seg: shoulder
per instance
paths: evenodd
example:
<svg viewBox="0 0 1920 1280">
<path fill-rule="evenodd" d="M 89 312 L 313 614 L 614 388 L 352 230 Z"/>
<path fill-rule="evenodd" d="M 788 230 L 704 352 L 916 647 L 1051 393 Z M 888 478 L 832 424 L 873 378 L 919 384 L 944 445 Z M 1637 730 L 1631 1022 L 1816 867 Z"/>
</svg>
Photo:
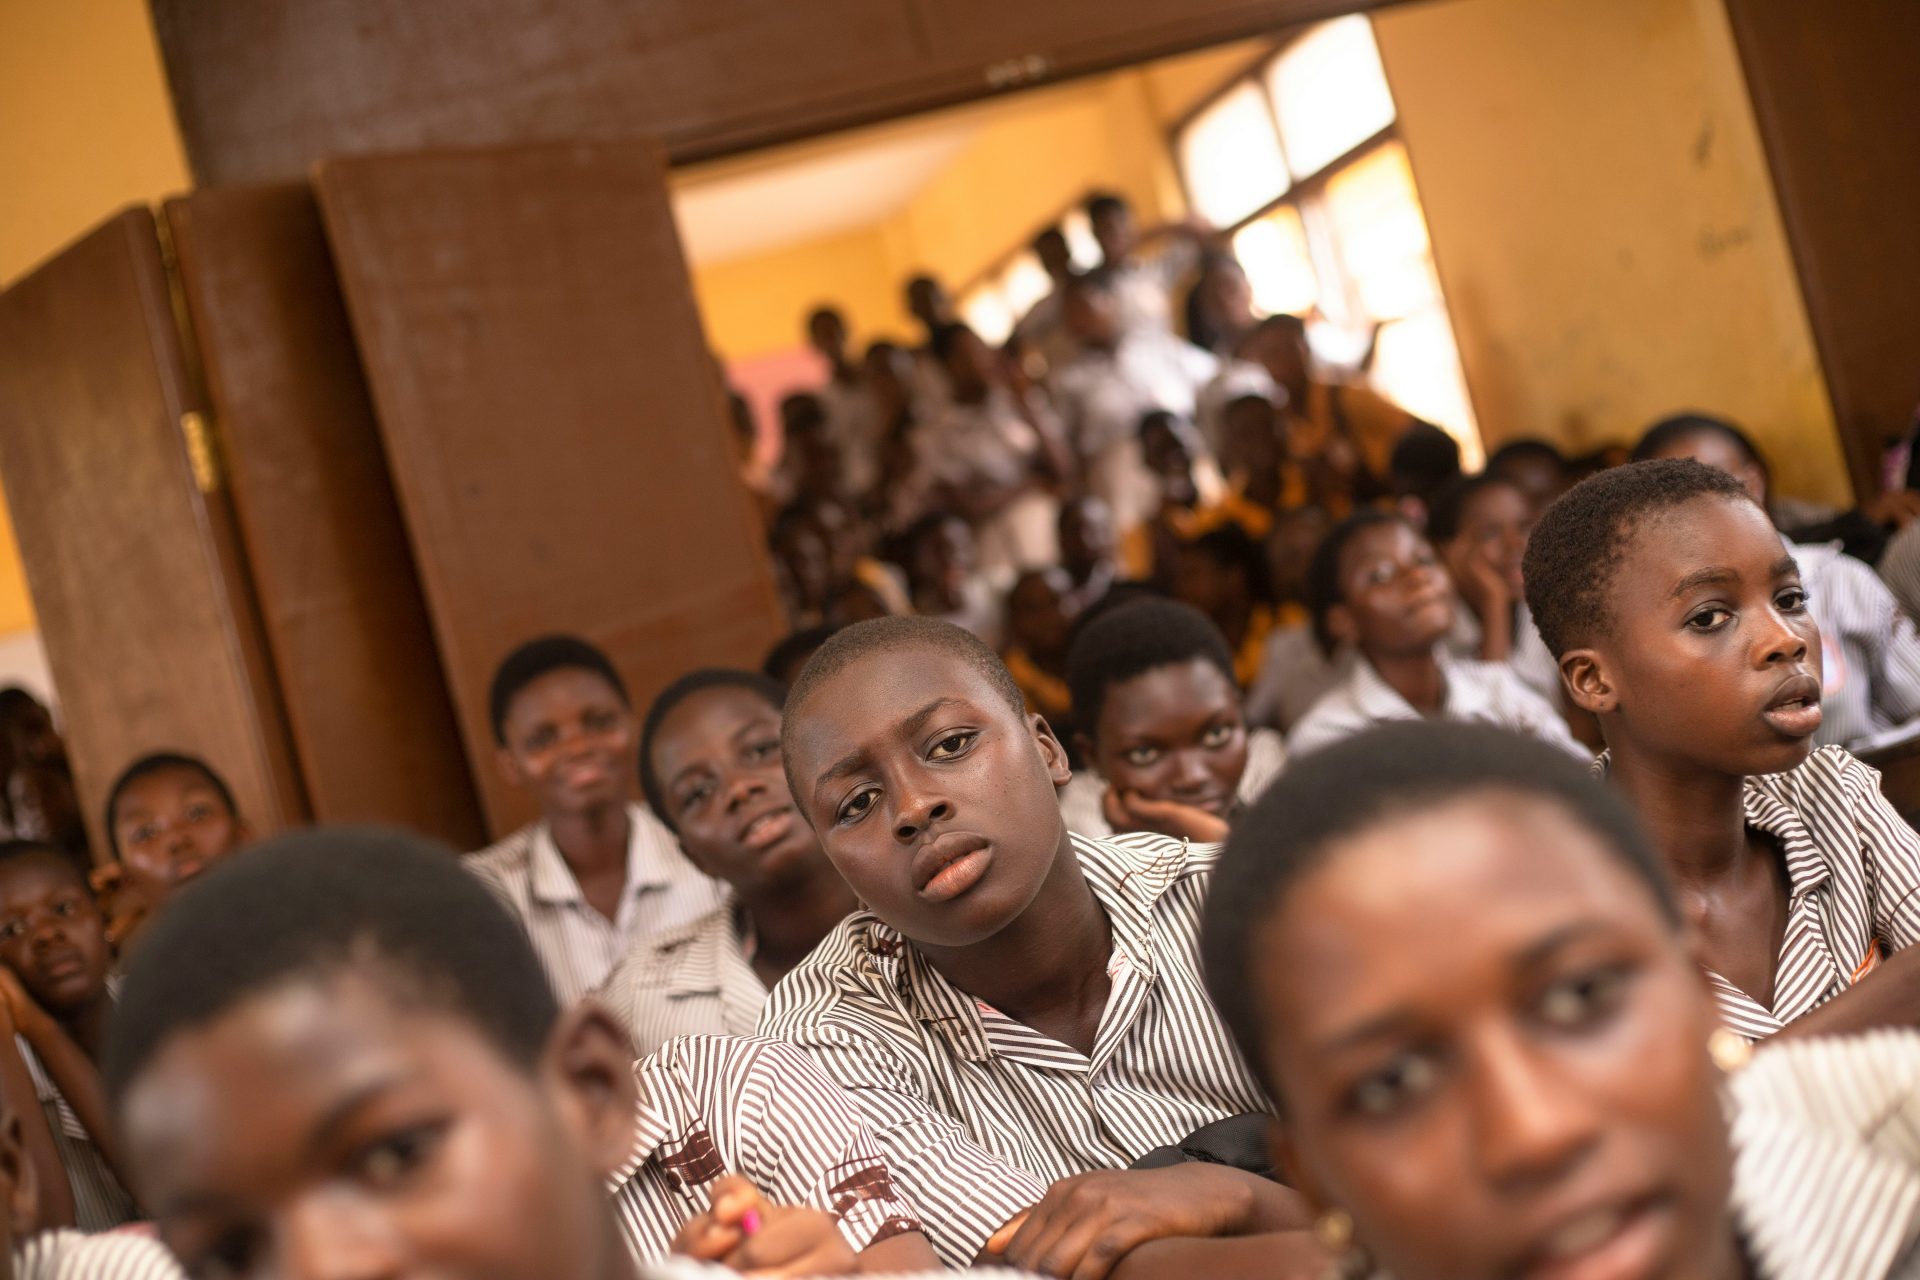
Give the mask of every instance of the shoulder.
<svg viewBox="0 0 1920 1280">
<path fill-rule="evenodd" d="M 693 1035 L 669 1040 L 635 1067 L 637 1074 L 672 1073 L 683 1086 L 691 1090 L 703 1110 L 724 1109 L 737 1102 L 744 1089 L 751 1088 L 772 1094 L 798 1089 L 812 1094 L 833 1088 L 808 1056 L 793 1046 L 774 1039 L 757 1036 Z"/>
<path fill-rule="evenodd" d="M 72 1229 L 58 1229 L 35 1234 L 16 1246 L 13 1256 L 14 1275 L 21 1280 L 171 1280 L 184 1274 L 171 1252 L 157 1240 L 131 1231 L 88 1235 Z"/>
<path fill-rule="evenodd" d="M 731 944 L 733 940 L 732 902 L 730 898 L 707 912 L 688 921 L 639 938 L 619 961 L 597 993 L 600 998 L 618 1006 L 630 1001 L 637 991 L 661 985 L 696 952 L 720 943 Z"/>
<path fill-rule="evenodd" d="M 540 828 L 540 823 L 533 823 L 519 829 L 484 849 L 467 854 L 461 860 L 462 865 L 470 872 L 484 879 L 503 883 L 515 875 L 524 873 L 530 864 L 533 842 Z"/>
<path fill-rule="evenodd" d="M 1145 885 L 1161 891 L 1183 884 L 1204 886 L 1218 860 L 1220 845 L 1200 844 L 1151 832 L 1129 832 L 1096 839 L 1078 835 L 1071 836 L 1080 864 L 1089 880 L 1103 880 L 1109 889 Z"/>
<path fill-rule="evenodd" d="M 1818 747 L 1800 766 L 1781 773 L 1751 776 L 1748 780 L 1749 787 L 1798 811 L 1804 816 L 1826 816 L 1839 811 L 1852 811 L 1879 792 L 1879 773 L 1838 744 Z"/>
<path fill-rule="evenodd" d="M 865 1032 L 903 1020 L 899 999 L 886 998 L 893 990 L 880 971 L 881 962 L 910 945 L 886 928 L 869 912 L 859 910 L 836 925 L 806 958 L 775 985 L 768 997 L 759 1028 L 763 1035 L 801 1044 L 843 1039 L 848 1033 L 864 1039 Z"/>
</svg>

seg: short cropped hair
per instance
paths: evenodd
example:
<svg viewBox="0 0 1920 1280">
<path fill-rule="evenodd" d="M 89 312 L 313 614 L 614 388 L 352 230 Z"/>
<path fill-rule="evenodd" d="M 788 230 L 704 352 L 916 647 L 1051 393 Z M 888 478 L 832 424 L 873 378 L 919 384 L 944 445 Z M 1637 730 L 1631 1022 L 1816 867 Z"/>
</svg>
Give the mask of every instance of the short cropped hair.
<svg viewBox="0 0 1920 1280">
<path fill-rule="evenodd" d="M 1223 569 L 1238 570 L 1246 583 L 1250 599 L 1260 603 L 1270 603 L 1274 596 L 1263 542 L 1236 520 L 1229 521 L 1178 544 L 1179 551 L 1200 554 Z"/>
<path fill-rule="evenodd" d="M 121 853 L 115 828 L 117 810 L 124 793 L 136 783 L 154 774 L 175 770 L 197 774 L 215 793 L 230 814 L 238 818 L 238 810 L 228 784 L 206 761 L 196 756 L 172 751 L 160 751 L 143 755 L 124 768 L 111 785 L 104 810 L 105 825 L 111 853 L 117 859 Z"/>
<path fill-rule="evenodd" d="M 793 631 L 784 636 L 769 649 L 761 665 L 762 674 L 778 683 L 787 684 L 803 662 L 840 628 L 832 624 L 821 624 Z"/>
<path fill-rule="evenodd" d="M 1231 649 L 1217 626 L 1203 612 L 1173 600 L 1145 598 L 1108 610 L 1075 634 L 1067 657 L 1066 678 L 1076 727 L 1094 738 L 1107 695 L 1113 686 L 1154 669 L 1199 660 L 1211 664 L 1230 682 L 1237 685 Z"/>
<path fill-rule="evenodd" d="M 497 742 L 505 746 L 505 722 L 513 701 L 525 688 L 540 678 L 557 670 L 572 669 L 582 670 L 601 677 L 613 688 L 622 703 L 632 706 L 627 689 L 605 652 L 584 639 L 570 635 L 550 635 L 527 642 L 510 653 L 497 668 L 490 688 L 489 707 L 492 728 Z"/>
<path fill-rule="evenodd" d="M 1499 486 L 1519 491 L 1511 480 L 1491 472 L 1482 473 L 1457 479 L 1434 494 L 1429 505 L 1427 535 L 1434 544 L 1449 542 L 1459 535 L 1466 508 L 1480 493 Z"/>
<path fill-rule="evenodd" d="M 1531 438 L 1524 438 L 1509 442 L 1499 447 L 1488 457 L 1484 470 L 1490 473 L 1501 473 L 1510 465 L 1531 461 L 1547 463 L 1565 470 L 1568 466 L 1568 459 L 1557 447 L 1543 440 Z"/>
<path fill-rule="evenodd" d="M 34 839 L 0 839 L 0 869 L 11 863 L 31 858 L 45 858 L 56 862 L 69 870 L 77 882 L 91 894 L 87 874 L 80 866 L 71 852 L 45 841 Z"/>
<path fill-rule="evenodd" d="M 1752 439 L 1737 425 L 1726 419 L 1698 412 L 1686 412 L 1662 418 L 1649 426 L 1633 450 L 1630 460 L 1639 461 L 1654 459 L 1689 440 L 1704 435 L 1716 436 L 1733 445 L 1751 461 L 1765 469 L 1765 459 Z"/>
<path fill-rule="evenodd" d="M 1095 219 L 1116 214 L 1128 214 L 1129 205 L 1125 198 L 1111 191 L 1100 190 L 1089 193 L 1084 202 L 1083 209 L 1089 219 Z"/>
<path fill-rule="evenodd" d="M 1462 476 L 1461 456 L 1458 442 L 1446 431 L 1429 423 L 1415 422 L 1394 446 L 1389 465 L 1389 473 L 1404 494 L 1427 498 Z"/>
<path fill-rule="evenodd" d="M 822 684 L 874 655 L 895 653 L 911 649 L 930 649 L 964 663 L 987 680 L 997 694 L 1023 719 L 1027 715 L 1026 698 L 998 655 L 972 632 L 933 617 L 897 616 L 863 621 L 847 626 L 830 637 L 801 670 L 787 694 L 782 738 L 789 784 L 797 797 L 803 793 L 791 774 L 793 753 L 785 749 L 808 701 Z"/>
<path fill-rule="evenodd" d="M 1235 825 L 1214 875 L 1203 916 L 1201 951 L 1206 986 L 1246 1059 L 1276 1099 L 1260 1053 L 1264 1028 L 1251 976 L 1271 963 L 1255 953 L 1256 937 L 1304 876 L 1322 864 L 1334 846 L 1380 825 L 1482 794 L 1511 794 L 1549 801 L 1592 836 L 1646 887 L 1664 919 L 1677 930 L 1682 921 L 1657 854 L 1625 802 L 1583 766 L 1558 752 L 1541 751 L 1536 740 L 1491 726 L 1458 722 L 1398 722 L 1379 727 L 1297 759 Z"/>
<path fill-rule="evenodd" d="M 1411 528 L 1402 516 L 1373 508 L 1363 508 L 1348 516 L 1333 527 L 1319 545 L 1308 565 L 1305 587 L 1306 602 L 1316 640 L 1326 654 L 1331 655 L 1337 646 L 1329 621 L 1332 610 L 1343 602 L 1340 580 L 1340 560 L 1347 546 L 1362 532 L 1378 526 L 1396 524 Z"/>
<path fill-rule="evenodd" d="M 1610 634 L 1613 620 L 1608 597 L 1635 530 L 1644 520 L 1705 496 L 1752 503 L 1745 486 L 1728 474 L 1689 459 L 1664 459 L 1630 463 L 1586 478 L 1548 506 L 1531 532 L 1523 563 L 1526 600 L 1542 639 L 1556 659 L 1591 636 Z"/>
<path fill-rule="evenodd" d="M 102 1073 L 116 1115 L 134 1081 L 176 1035 L 204 1027 L 248 999 L 296 983 L 323 983 L 349 971 L 374 971 L 381 991 L 411 1007 L 427 1007 L 465 1020 L 507 1059 L 531 1072 L 558 1017 L 558 1005 L 523 930 L 485 887 L 461 867 L 453 850 L 399 830 L 332 826 L 272 838 L 242 858 L 225 861 L 172 897 L 135 949 L 111 1020 Z"/>
<path fill-rule="evenodd" d="M 643 723 L 639 747 L 639 772 L 642 791 L 655 816 L 677 835 L 677 826 L 666 804 L 666 797 L 652 759 L 652 748 L 662 725 L 670 713 L 689 697 L 706 690 L 720 688 L 742 689 L 761 698 L 777 711 L 784 706 L 786 691 L 779 682 L 764 673 L 732 668 L 702 668 L 680 676 L 659 694 L 649 708 Z"/>
</svg>

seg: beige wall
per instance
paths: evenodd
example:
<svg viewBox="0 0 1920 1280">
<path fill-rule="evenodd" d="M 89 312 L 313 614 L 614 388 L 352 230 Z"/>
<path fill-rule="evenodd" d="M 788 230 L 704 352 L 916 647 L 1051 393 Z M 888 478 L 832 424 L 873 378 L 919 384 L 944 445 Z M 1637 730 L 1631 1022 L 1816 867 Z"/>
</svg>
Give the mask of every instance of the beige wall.
<svg viewBox="0 0 1920 1280">
<path fill-rule="evenodd" d="M 1748 425 L 1771 456 L 1782 489 L 1825 500 L 1846 500 L 1846 479 L 1832 416 L 1724 11 L 1714 0 L 1443 0 L 1382 11 L 1374 22 L 1428 219 L 1434 250 L 1480 422 L 1490 442 L 1533 433 L 1581 447 L 1631 438 L 1652 418 L 1684 407 L 1719 412 Z"/>
</svg>

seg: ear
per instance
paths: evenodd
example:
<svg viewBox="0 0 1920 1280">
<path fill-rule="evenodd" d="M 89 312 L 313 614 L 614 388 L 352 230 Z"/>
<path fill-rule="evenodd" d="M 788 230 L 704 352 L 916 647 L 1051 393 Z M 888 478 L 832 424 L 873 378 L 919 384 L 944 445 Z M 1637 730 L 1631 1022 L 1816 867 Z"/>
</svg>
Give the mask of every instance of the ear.
<svg viewBox="0 0 1920 1280">
<path fill-rule="evenodd" d="M 1341 646 L 1353 646 L 1358 644 L 1358 627 L 1351 610 L 1345 604 L 1336 604 L 1329 609 L 1327 615 L 1327 631 Z"/>
<path fill-rule="evenodd" d="M 1617 691 L 1601 656 L 1590 647 L 1568 650 L 1559 660 L 1559 667 L 1570 698 L 1575 705 L 1597 716 L 1617 711 L 1619 703 Z"/>
<path fill-rule="evenodd" d="M 1048 768 L 1051 779 L 1056 788 L 1063 786 L 1072 779 L 1072 773 L 1066 752 L 1043 715 L 1035 713 L 1028 716 L 1029 726 Z"/>
<path fill-rule="evenodd" d="M 5 1214 L 14 1241 L 20 1240 L 38 1229 L 39 1197 L 34 1168 L 26 1153 L 22 1126 L 18 1115 L 9 1108 L 0 1122 L 0 1188 L 5 1191 Z"/>
<path fill-rule="evenodd" d="M 496 748 L 496 766 L 502 778 L 510 786 L 518 788 L 527 786 L 527 780 L 512 751 L 503 745 Z"/>
<path fill-rule="evenodd" d="M 637 1089 L 633 1069 L 637 1054 L 626 1031 L 605 1008 L 587 999 L 562 1012 L 551 1032 L 539 1066 L 542 1079 L 558 1101 L 562 1117 L 591 1162 L 597 1176 L 608 1177 L 627 1160 L 633 1149 Z"/>
</svg>

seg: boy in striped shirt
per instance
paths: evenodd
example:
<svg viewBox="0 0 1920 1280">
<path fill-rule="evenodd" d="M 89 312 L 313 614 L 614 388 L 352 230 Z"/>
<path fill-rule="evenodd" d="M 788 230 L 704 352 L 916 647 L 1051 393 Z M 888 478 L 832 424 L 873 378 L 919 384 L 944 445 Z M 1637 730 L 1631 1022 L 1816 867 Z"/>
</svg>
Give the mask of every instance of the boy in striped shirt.
<svg viewBox="0 0 1920 1280">
<path fill-rule="evenodd" d="M 282 837 L 214 871 L 170 903 L 133 957 L 106 1067 L 108 1093 L 133 1180 L 188 1274 L 474 1275 L 496 1280 L 632 1280 L 636 1266 L 675 1248 L 736 1269 L 806 1275 L 923 1267 L 933 1260 L 885 1165 L 835 1091 L 782 1046 L 716 1038 L 676 1042 L 636 1068 L 618 1024 L 589 1001 L 562 1011 L 512 918 L 442 850 L 398 833 L 333 829 Z"/>
<path fill-rule="evenodd" d="M 945 1263 L 962 1267 L 984 1254 L 1044 1273 L 1095 1278 L 1134 1266 L 1207 1265 L 1265 1275 L 1316 1274 L 1323 1261 L 1293 1229 L 1304 1224 L 1291 1191 L 1221 1163 L 1132 1171 L 1127 1166 L 1218 1121 L 1249 1116 L 1259 1132 L 1269 1105 L 1202 990 L 1195 930 L 1215 850 L 1145 833 L 1101 842 L 1068 835 L 1055 792 L 1070 776 L 1064 751 L 1043 718 L 1027 715 L 1020 692 L 993 651 L 961 629 L 929 619 L 893 618 L 859 624 L 833 636 L 802 672 L 789 696 L 783 730 L 784 760 L 798 807 L 867 908 L 848 918 L 772 992 L 761 1029 L 802 1047 L 854 1098 Z"/>
</svg>

